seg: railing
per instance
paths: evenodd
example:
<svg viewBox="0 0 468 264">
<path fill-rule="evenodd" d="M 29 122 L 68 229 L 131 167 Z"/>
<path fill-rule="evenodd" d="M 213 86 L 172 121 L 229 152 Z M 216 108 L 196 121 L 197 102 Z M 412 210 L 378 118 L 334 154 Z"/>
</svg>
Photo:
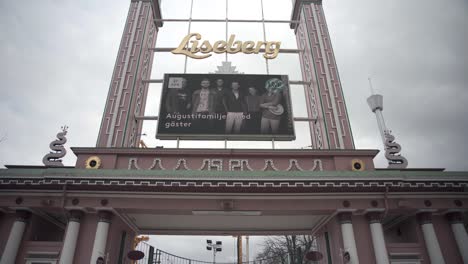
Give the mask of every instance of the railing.
<svg viewBox="0 0 468 264">
<path fill-rule="evenodd" d="M 159 249 L 156 249 L 152 246 L 144 242 L 140 242 L 137 248 L 137 250 L 144 252 L 145 256 L 144 258 L 134 263 L 137 264 L 213 264 L 213 261 L 203 261 L 186 258 L 175 255 L 164 251 Z M 260 259 L 262 260 L 257 260 L 246 262 L 241 262 L 244 264 L 277 264 L 282 262 L 274 259 Z M 237 264 L 237 262 L 216 262 L 216 264 Z"/>
</svg>

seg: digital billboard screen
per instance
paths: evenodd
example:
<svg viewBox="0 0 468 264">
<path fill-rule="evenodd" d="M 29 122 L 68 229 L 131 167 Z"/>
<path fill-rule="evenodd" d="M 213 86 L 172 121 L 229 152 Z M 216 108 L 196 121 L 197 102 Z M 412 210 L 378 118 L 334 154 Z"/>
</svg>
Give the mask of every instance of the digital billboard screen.
<svg viewBox="0 0 468 264">
<path fill-rule="evenodd" d="M 290 90 L 288 83 L 288 77 L 284 75 L 217 74 L 165 74 L 164 78 L 156 138 L 161 139 L 242 140 L 294 140 L 295 138 L 291 105 Z"/>
</svg>

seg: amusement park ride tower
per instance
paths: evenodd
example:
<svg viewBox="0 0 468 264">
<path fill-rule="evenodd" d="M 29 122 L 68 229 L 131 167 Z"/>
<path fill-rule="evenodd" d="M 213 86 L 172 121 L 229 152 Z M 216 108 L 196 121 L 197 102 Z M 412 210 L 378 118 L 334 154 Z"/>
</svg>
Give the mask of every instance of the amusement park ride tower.
<svg viewBox="0 0 468 264">
<path fill-rule="evenodd" d="M 268 20 L 200 19 L 201 22 L 219 22 L 266 23 L 287 23 L 296 37 L 298 49 L 281 49 L 280 42 L 264 39 L 256 42 L 236 40 L 234 34 L 222 40 L 204 40 L 198 33 L 190 32 L 179 47 L 154 47 L 158 34 L 164 23 L 196 21 L 190 17 L 186 19 L 165 19 L 161 13 L 161 0 L 132 0 L 119 49 L 96 146 L 71 148 L 77 157 L 76 165 L 71 167 L 62 166 L 57 155 L 44 157 L 45 167 L 11 165 L 0 171 L 0 240 L 1 264 L 22 263 L 128 263 L 127 252 L 132 250 L 134 238 L 138 234 L 229 235 L 311 234 L 317 239 L 317 263 L 468 263 L 466 223 L 468 174 L 464 172 L 446 172 L 441 169 L 408 169 L 404 166 L 395 166 L 384 169 L 375 168 L 373 161 L 379 150 L 355 150 L 345 103 L 321 0 L 294 0 L 291 19 L 286 21 Z M 207 131 L 206 127 L 216 127 L 217 121 L 209 118 L 218 117 L 231 125 L 234 132 L 239 116 L 245 116 L 244 109 L 253 120 L 255 111 L 261 112 L 261 126 L 252 125 L 248 133 L 238 136 L 235 132 L 224 133 L 226 139 L 272 140 L 290 140 L 294 138 L 294 121 L 307 122 L 310 132 L 311 149 L 266 149 L 138 148 L 144 120 L 179 118 L 182 133 L 172 136 L 178 139 L 220 139 L 219 130 Z M 216 53 L 234 55 L 241 52 L 253 56 L 264 56 L 267 63 L 283 53 L 298 53 L 303 80 L 290 80 L 283 75 L 253 75 L 222 71 L 215 74 L 166 74 L 163 81 L 150 79 L 152 66 L 163 62 L 154 61 L 154 52 L 170 52 L 176 56 L 201 57 Z M 162 102 L 167 105 L 173 98 L 183 109 L 173 113 L 162 107 L 159 117 L 146 117 L 144 113 L 150 83 L 163 83 Z M 289 96 L 289 85 L 300 85 L 306 94 L 307 117 L 293 118 Z M 221 76 L 233 89 L 224 96 L 225 110 L 221 115 L 215 114 L 214 99 L 222 94 L 214 89 Z M 244 104 L 239 103 L 238 83 L 262 92 L 260 97 L 253 92 Z M 268 132 L 256 133 L 264 129 L 264 121 Z M 371 106 L 373 111 L 382 110 Z"/>
</svg>

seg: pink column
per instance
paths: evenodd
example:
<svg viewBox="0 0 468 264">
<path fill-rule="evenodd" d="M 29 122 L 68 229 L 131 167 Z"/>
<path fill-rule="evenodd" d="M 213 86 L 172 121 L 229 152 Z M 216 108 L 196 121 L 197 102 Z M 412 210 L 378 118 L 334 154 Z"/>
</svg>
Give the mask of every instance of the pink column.
<svg viewBox="0 0 468 264">
<path fill-rule="evenodd" d="M 389 259 L 385 241 L 384 234 L 381 222 L 383 217 L 383 212 L 370 212 L 366 215 L 369 221 L 370 228 L 373 245 L 376 261 L 377 264 L 390 264 Z"/>
<path fill-rule="evenodd" d="M 445 264 L 445 262 L 441 250 L 434 228 L 432 222 L 432 213 L 428 212 L 424 212 L 417 214 L 418 221 L 421 227 L 423 234 L 426 246 L 426 250 L 429 255 L 431 263 Z"/>
<path fill-rule="evenodd" d="M 464 225 L 463 216 L 464 215 L 460 212 L 451 212 L 446 215 L 448 220 L 450 223 L 460 254 L 462 257 L 464 263 L 468 263 L 468 235 Z"/>
<path fill-rule="evenodd" d="M 66 232 L 61 252 L 60 257 L 59 263 L 62 264 L 73 263 L 75 252 L 76 247 L 79 234 L 80 226 L 80 222 L 83 215 L 83 212 L 79 210 L 71 210 L 69 213 L 68 226 L 67 224 Z"/>
<path fill-rule="evenodd" d="M 150 78 L 154 51 L 149 49 L 154 48 L 158 30 L 161 23 L 154 22 L 154 19 L 161 18 L 159 6 L 159 1 L 155 0 L 151 1 L 140 1 L 131 1 L 131 4 L 126 23 L 113 73 L 99 134 L 97 142 L 97 147 L 137 147 L 139 140 L 143 121 L 136 118 L 144 115 L 148 84 L 142 81 Z"/>
<path fill-rule="evenodd" d="M 99 211 L 99 218 L 96 230 L 95 238 L 94 240 L 92 254 L 90 264 L 94 264 L 100 258 L 105 259 L 106 251 L 107 239 L 110 225 L 112 216 L 112 213 L 107 211 Z"/>
<path fill-rule="evenodd" d="M 302 52 L 300 53 L 301 67 L 303 75 L 303 79 L 310 83 L 305 86 L 306 91 L 308 111 L 310 117 L 317 118 L 317 122 L 310 124 L 310 128 L 314 135 L 312 139 L 313 147 L 320 149 L 354 149 L 354 145 L 347 112 L 336 63 L 322 6 L 322 1 L 318 0 L 313 1 L 307 0 L 296 0 L 291 21 L 299 21 L 299 24 L 294 23 L 290 25 L 295 30 L 298 47 Z"/>
<path fill-rule="evenodd" d="M 29 211 L 18 210 L 16 213 L 16 219 L 10 231 L 7 243 L 1 257 L 0 264 L 14 264 L 21 244 L 26 227 L 31 215 Z"/>
<path fill-rule="evenodd" d="M 345 260 L 349 259 L 349 264 L 358 264 L 359 262 L 356 243 L 352 221 L 352 213 L 348 212 L 338 213 L 338 217 L 341 227 L 341 231 L 343 240 L 344 252 L 345 255 L 343 257 Z"/>
</svg>

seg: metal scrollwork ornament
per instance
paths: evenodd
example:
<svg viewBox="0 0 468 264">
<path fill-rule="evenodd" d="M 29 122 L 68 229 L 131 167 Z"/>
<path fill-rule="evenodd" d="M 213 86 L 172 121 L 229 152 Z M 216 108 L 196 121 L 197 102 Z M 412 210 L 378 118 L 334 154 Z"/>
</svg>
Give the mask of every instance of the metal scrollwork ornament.
<svg viewBox="0 0 468 264">
<path fill-rule="evenodd" d="M 385 133 L 385 156 L 389 163 L 388 168 L 401 169 L 403 169 L 407 167 L 408 163 L 406 159 L 407 158 L 405 158 L 399 154 L 401 150 L 401 146 L 398 143 L 394 142 L 395 138 L 392 134 L 391 136 L 391 131 L 386 130 Z"/>
<path fill-rule="evenodd" d="M 61 130 L 63 130 L 56 135 L 57 139 L 51 142 L 49 146 L 52 151 L 44 156 L 43 159 L 43 163 L 45 166 L 52 167 L 62 167 L 64 166 L 61 159 L 62 158 L 66 155 L 66 150 L 63 145 L 67 142 L 67 138 L 66 138 L 68 127 L 69 126 L 63 126 L 62 125 Z"/>
</svg>

